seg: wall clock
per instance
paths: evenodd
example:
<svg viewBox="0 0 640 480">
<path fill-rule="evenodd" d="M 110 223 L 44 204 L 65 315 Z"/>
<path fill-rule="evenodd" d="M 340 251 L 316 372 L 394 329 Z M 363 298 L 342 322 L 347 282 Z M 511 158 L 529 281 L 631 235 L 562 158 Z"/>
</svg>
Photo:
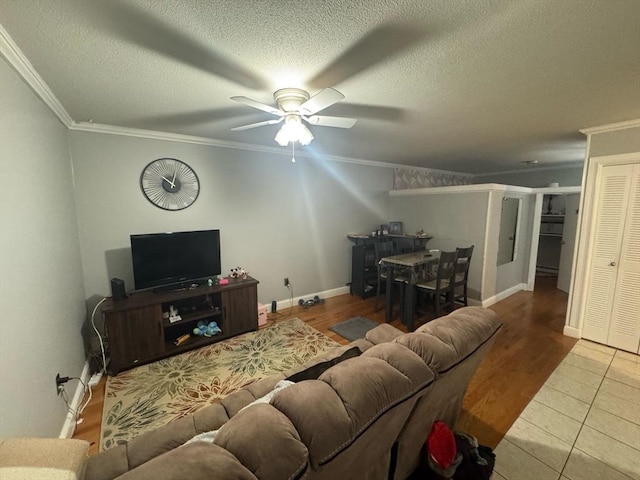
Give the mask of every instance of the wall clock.
<svg viewBox="0 0 640 480">
<path fill-rule="evenodd" d="M 154 205 L 162 209 L 173 211 L 185 209 L 195 202 L 199 194 L 199 180 L 194 170 L 185 163 L 179 160 L 170 158 L 161 158 L 151 162 L 143 169 L 140 179 L 141 188 L 146 198 Z"/>
</svg>

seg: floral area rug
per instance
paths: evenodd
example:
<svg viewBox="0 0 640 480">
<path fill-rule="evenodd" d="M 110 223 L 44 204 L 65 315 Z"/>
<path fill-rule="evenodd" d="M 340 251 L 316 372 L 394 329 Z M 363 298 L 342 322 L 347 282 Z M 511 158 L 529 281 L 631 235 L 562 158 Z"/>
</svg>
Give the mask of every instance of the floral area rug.
<svg viewBox="0 0 640 480">
<path fill-rule="evenodd" d="M 284 371 L 301 364 L 340 345 L 299 319 L 294 318 L 271 326 L 123 372 L 115 377 L 108 377 L 106 386 L 101 429 L 100 450 L 105 450 L 145 432 L 201 409 L 221 398 L 271 374 Z"/>
</svg>

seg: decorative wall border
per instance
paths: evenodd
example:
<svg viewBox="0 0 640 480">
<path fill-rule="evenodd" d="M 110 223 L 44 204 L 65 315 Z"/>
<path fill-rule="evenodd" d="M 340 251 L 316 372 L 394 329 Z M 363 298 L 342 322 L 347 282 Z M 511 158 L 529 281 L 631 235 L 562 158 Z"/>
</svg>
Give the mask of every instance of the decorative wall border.
<svg viewBox="0 0 640 480">
<path fill-rule="evenodd" d="M 474 174 L 469 174 L 430 169 L 404 168 L 394 168 L 393 173 L 393 190 L 440 187 L 466 185 L 472 184 Z"/>
</svg>

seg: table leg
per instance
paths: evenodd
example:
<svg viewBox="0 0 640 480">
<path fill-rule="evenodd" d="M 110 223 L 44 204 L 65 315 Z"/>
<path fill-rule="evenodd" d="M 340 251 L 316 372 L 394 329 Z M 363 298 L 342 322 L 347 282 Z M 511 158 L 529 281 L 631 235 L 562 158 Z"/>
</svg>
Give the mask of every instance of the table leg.
<svg viewBox="0 0 640 480">
<path fill-rule="evenodd" d="M 385 293 L 386 322 L 388 323 L 392 321 L 393 305 L 392 300 L 392 296 L 394 272 L 394 268 L 391 266 L 387 266 L 387 276 L 385 288 L 386 292 Z"/>
<path fill-rule="evenodd" d="M 415 283 L 410 281 L 405 285 L 404 300 L 404 310 L 403 308 L 404 317 L 403 322 L 406 326 L 409 332 L 413 332 L 414 308 L 415 288 Z"/>
</svg>

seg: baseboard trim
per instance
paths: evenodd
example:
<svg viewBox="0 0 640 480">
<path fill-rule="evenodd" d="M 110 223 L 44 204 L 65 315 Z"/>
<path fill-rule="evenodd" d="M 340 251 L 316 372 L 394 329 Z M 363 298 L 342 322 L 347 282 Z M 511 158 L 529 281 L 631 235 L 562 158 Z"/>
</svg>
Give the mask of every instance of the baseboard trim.
<svg viewBox="0 0 640 480">
<path fill-rule="evenodd" d="M 565 325 L 563 329 L 563 334 L 566 336 L 579 339 L 582 338 L 581 331 L 580 329 L 567 325 Z"/>
<path fill-rule="evenodd" d="M 279 312 L 283 308 L 287 308 L 298 305 L 299 299 L 306 300 L 312 299 L 314 296 L 318 296 L 319 298 L 324 299 L 333 297 L 349 293 L 350 291 L 349 286 L 347 286 L 337 288 L 315 293 L 309 293 L 301 296 L 295 297 L 291 300 L 290 298 L 277 301 L 277 307 Z"/>
<path fill-rule="evenodd" d="M 481 301 L 481 306 L 486 308 L 522 290 L 526 290 L 527 284 L 525 283 L 520 283 L 501 292 L 487 299 Z"/>
<path fill-rule="evenodd" d="M 91 376 L 89 362 L 87 359 L 80 376 L 81 382 L 78 382 L 73 398 L 70 404 L 70 410 L 78 412 L 77 411 L 81 405 L 85 395 L 84 385 L 88 385 Z M 59 436 L 59 438 L 71 438 L 75 432 L 76 422 L 76 416 L 70 411 L 67 414 L 66 418 Z"/>
</svg>

